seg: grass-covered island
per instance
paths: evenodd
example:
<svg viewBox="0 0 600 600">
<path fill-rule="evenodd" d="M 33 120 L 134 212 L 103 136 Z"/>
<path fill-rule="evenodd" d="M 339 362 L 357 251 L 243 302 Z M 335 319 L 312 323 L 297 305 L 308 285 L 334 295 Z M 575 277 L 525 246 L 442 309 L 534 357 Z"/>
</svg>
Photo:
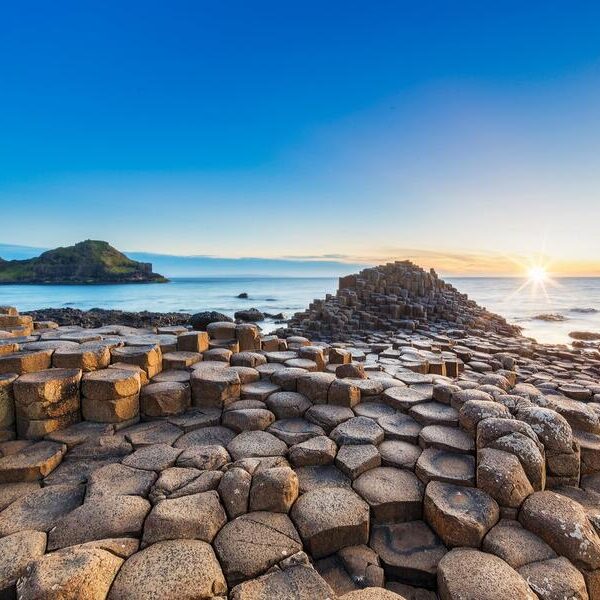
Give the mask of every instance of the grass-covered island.
<svg viewBox="0 0 600 600">
<path fill-rule="evenodd" d="M 31 259 L 6 261 L 0 258 L 0 284 L 83 284 L 168 282 L 166 278 L 152 271 L 152 264 L 132 260 L 104 241 L 87 240 L 68 247 L 60 247 L 43 253 L 39 256 Z"/>
</svg>

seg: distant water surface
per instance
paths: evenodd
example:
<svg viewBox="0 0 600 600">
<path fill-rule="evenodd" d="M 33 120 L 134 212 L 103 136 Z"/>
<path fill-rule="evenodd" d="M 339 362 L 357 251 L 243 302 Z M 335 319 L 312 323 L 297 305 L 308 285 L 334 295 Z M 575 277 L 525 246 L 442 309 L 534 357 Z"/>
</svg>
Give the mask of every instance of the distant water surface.
<svg viewBox="0 0 600 600">
<path fill-rule="evenodd" d="M 177 278 L 166 284 L 84 285 L 0 285 L 0 304 L 14 305 L 23 311 L 49 307 L 69 307 L 87 309 L 95 307 L 128 311 L 185 312 L 193 313 L 205 310 L 215 310 L 232 316 L 236 310 L 253 307 L 272 314 L 283 313 L 286 318 L 298 311 L 305 309 L 314 298 L 322 298 L 327 293 L 336 293 L 338 278 L 213 277 L 209 278 Z M 446 280 L 480 304 L 524 328 L 524 333 L 542 342 L 565 343 L 569 341 L 568 332 L 576 330 L 600 331 L 600 278 L 567 278 L 556 280 L 556 286 L 547 286 L 547 298 L 539 289 L 535 294 L 530 286 L 516 293 L 525 281 L 515 278 L 447 278 Z M 533 319 L 537 314 L 560 314 L 567 320 L 559 322 L 549 322 Z M 247 292 L 249 299 L 236 298 L 242 292 Z M 274 327 L 273 323 L 265 323 L 266 331 Z"/>
<path fill-rule="evenodd" d="M 545 343 L 566 343 L 573 341 L 567 336 L 570 331 L 593 331 L 600 332 L 600 278 L 559 278 L 545 284 L 545 293 L 539 286 L 535 288 L 520 278 L 448 278 L 447 281 L 489 310 L 502 315 L 508 320 L 524 328 L 523 334 Z M 532 318 L 544 314 L 560 315 L 565 321 L 546 321 Z"/>
</svg>

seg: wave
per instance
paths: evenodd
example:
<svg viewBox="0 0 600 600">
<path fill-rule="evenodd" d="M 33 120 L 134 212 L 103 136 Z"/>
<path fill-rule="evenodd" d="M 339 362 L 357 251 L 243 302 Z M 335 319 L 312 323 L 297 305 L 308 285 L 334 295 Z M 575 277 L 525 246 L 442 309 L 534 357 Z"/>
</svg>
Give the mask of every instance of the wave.
<svg viewBox="0 0 600 600">
<path fill-rule="evenodd" d="M 570 312 L 573 312 L 583 314 L 594 314 L 600 312 L 600 310 L 595 308 L 589 307 L 576 307 L 570 309 Z"/>
</svg>

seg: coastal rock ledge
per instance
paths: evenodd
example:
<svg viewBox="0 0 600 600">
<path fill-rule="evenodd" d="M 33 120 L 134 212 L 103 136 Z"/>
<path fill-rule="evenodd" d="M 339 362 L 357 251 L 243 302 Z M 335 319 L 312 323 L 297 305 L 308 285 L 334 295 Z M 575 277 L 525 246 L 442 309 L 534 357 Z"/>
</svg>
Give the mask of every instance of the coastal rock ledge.
<svg viewBox="0 0 600 600">
<path fill-rule="evenodd" d="M 535 343 L 443 282 L 407 263 L 395 263 L 343 279 L 338 294 L 314 304 L 279 334 L 263 335 L 255 324 L 207 320 L 204 332 L 176 324 L 141 328 L 118 322 L 85 327 L 36 320 L 12 307 L 0 307 L 0 597 L 67 599 L 372 600 L 415 600 L 600 599 L 600 351 Z"/>
</svg>

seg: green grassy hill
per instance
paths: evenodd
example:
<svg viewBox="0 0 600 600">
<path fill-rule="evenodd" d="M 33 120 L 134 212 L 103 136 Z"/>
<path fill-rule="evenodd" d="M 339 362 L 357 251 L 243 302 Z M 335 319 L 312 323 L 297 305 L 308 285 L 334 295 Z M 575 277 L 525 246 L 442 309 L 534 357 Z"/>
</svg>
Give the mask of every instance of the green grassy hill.
<svg viewBox="0 0 600 600">
<path fill-rule="evenodd" d="M 152 264 L 148 263 L 133 261 L 104 241 L 87 240 L 68 247 L 62 247 L 42 253 L 39 257 L 25 260 L 14 260 L 8 261 L 0 259 L 0 283 L 92 283 L 124 283 L 167 282 L 166 278 L 159 274 L 152 272 Z"/>
</svg>

